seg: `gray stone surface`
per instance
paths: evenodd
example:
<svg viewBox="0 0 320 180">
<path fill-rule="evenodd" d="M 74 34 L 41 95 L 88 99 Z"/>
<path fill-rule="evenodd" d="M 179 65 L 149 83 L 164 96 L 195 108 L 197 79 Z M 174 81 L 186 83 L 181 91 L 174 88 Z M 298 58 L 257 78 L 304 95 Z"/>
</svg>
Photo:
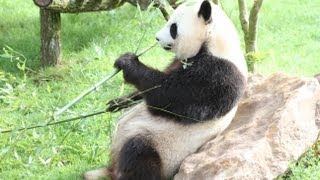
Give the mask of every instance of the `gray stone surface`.
<svg viewBox="0 0 320 180">
<path fill-rule="evenodd" d="M 267 78 L 262 77 L 257 75 L 249 78 L 248 85 L 245 95 L 241 100 L 237 114 L 235 118 L 227 129 L 223 133 L 204 145 L 198 152 L 186 158 L 182 164 L 179 171 L 174 178 L 175 180 L 234 179 L 273 179 L 286 171 L 290 161 L 298 159 L 316 140 L 319 132 L 320 124 L 320 86 L 315 78 L 302 78 L 292 77 L 282 74 L 274 74 Z"/>
</svg>

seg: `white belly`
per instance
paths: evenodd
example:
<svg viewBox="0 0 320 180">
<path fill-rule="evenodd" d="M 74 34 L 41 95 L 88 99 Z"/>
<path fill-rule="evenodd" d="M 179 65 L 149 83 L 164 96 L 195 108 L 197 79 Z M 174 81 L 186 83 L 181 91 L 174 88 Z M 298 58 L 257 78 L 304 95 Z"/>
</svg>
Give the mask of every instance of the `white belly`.
<svg viewBox="0 0 320 180">
<path fill-rule="evenodd" d="M 144 134 L 150 136 L 161 158 L 162 166 L 165 177 L 171 177 L 179 167 L 183 160 L 189 155 L 193 153 L 206 142 L 215 137 L 219 133 L 223 131 L 229 125 L 235 114 L 237 107 L 233 108 L 227 115 L 219 119 L 218 119 L 186 125 L 182 125 L 164 117 L 154 116 L 149 113 L 145 104 L 141 103 L 124 115 L 119 121 L 113 141 L 112 150 L 113 157 L 117 157 L 121 148 L 128 138 L 132 137 L 139 134 Z"/>
</svg>

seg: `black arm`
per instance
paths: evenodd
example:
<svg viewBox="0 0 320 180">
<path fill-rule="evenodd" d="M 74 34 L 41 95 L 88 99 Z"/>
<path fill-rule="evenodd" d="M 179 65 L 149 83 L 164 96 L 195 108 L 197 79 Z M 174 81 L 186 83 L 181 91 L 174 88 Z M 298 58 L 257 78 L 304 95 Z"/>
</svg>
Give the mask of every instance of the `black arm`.
<svg viewBox="0 0 320 180">
<path fill-rule="evenodd" d="M 107 102 L 107 111 L 110 112 L 116 112 L 122 110 L 122 109 L 130 107 L 135 104 L 135 103 L 143 98 L 142 94 L 147 92 L 143 92 L 135 91 L 128 95 L 113 99 Z M 165 74 L 169 75 L 173 72 L 181 67 L 181 61 L 178 59 L 176 58 L 172 60 L 172 62 L 164 71 Z"/>
<path fill-rule="evenodd" d="M 127 53 L 123 55 L 116 61 L 115 66 L 116 67 L 123 70 L 123 73 L 125 81 L 133 85 L 141 92 L 148 91 L 148 90 L 156 88 L 157 86 L 161 86 L 162 82 L 165 80 L 168 75 L 157 70 L 148 67 L 139 61 L 138 57 L 135 54 L 131 53 Z"/>
</svg>

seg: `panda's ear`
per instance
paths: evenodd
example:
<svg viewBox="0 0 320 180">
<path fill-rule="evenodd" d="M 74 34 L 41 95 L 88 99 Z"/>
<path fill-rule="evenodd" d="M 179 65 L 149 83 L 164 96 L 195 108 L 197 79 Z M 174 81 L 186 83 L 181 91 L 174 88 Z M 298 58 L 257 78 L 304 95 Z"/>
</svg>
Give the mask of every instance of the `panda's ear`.
<svg viewBox="0 0 320 180">
<path fill-rule="evenodd" d="M 200 9 L 198 13 L 198 16 L 204 18 L 204 19 L 206 23 L 210 23 L 211 19 L 211 6 L 210 2 L 209 2 L 206 0 L 204 1 L 203 1 L 200 7 Z"/>
</svg>

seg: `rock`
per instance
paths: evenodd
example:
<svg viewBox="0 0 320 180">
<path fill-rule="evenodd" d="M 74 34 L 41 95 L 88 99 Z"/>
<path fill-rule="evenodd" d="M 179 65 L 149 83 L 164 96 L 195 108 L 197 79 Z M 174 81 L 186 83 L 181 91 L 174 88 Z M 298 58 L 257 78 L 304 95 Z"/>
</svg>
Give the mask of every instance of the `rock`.
<svg viewBox="0 0 320 180">
<path fill-rule="evenodd" d="M 314 76 L 318 81 L 320 84 L 320 73 Z"/>
<path fill-rule="evenodd" d="M 319 132 L 320 124 L 320 86 L 316 79 L 312 79 L 292 77 L 282 74 L 275 74 L 268 78 L 264 78 L 256 75 L 249 78 L 247 89 L 243 98 L 241 99 L 236 117 L 229 126 L 223 133 L 207 143 L 196 153 L 186 158 L 182 164 L 179 171 L 174 178 L 176 180 L 235 179 L 273 179 L 285 172 L 290 161 L 296 160 L 309 148 L 315 143 Z"/>
</svg>

